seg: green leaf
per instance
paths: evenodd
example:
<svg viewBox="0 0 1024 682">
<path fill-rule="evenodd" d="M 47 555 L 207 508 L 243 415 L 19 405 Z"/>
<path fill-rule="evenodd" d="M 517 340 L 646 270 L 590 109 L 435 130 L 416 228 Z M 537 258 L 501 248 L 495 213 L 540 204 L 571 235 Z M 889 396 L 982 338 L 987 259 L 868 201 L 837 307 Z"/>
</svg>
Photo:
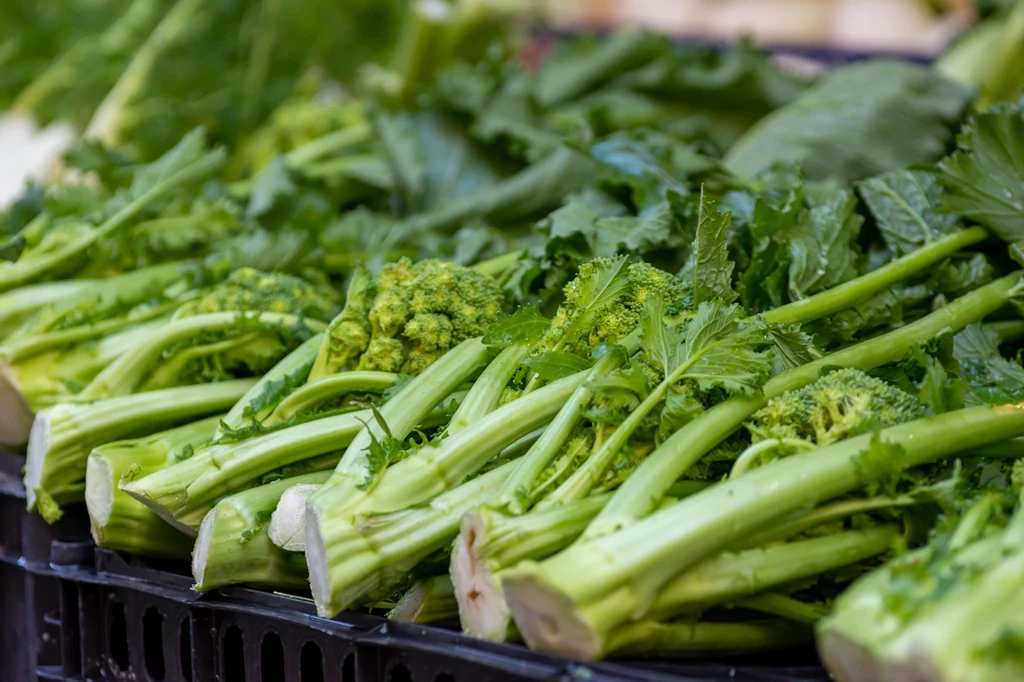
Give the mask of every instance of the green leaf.
<svg viewBox="0 0 1024 682">
<path fill-rule="evenodd" d="M 953 130 L 974 98 L 972 89 L 945 79 L 930 67 L 887 60 L 873 60 L 842 67 L 828 74 L 796 101 L 769 114 L 753 126 L 725 155 L 725 166 L 740 176 L 751 177 L 779 163 L 798 163 L 809 180 L 836 178 L 853 181 L 918 164 L 934 163 L 945 154 L 953 139 Z"/>
<path fill-rule="evenodd" d="M 416 128 L 411 116 L 407 114 L 397 114 L 379 113 L 372 118 L 373 124 L 389 164 L 398 189 L 410 208 L 418 205 L 424 192 L 426 172 L 425 164 L 419 150 L 416 137 Z"/>
<path fill-rule="evenodd" d="M 859 255 L 855 245 L 864 219 L 855 212 L 856 198 L 850 190 L 837 188 L 802 216 L 790 238 L 789 248 L 790 256 L 789 283 L 790 294 L 793 299 L 799 299 L 830 288 L 857 276 L 856 262 Z"/>
<path fill-rule="evenodd" d="M 737 296 L 732 288 L 732 274 L 735 264 L 730 260 L 728 250 L 728 232 L 731 221 L 731 214 L 719 212 L 715 201 L 701 188 L 696 235 L 693 246 L 693 254 L 694 262 L 692 272 L 693 280 L 694 302 L 699 303 L 714 300 L 729 302 Z"/>
<path fill-rule="evenodd" d="M 637 217 L 627 216 L 603 218 L 596 221 L 596 245 L 595 249 L 597 257 L 609 257 L 623 253 L 642 255 L 657 249 L 672 246 L 675 233 L 675 219 L 669 202 L 665 201 L 657 204 L 652 209 Z"/>
<path fill-rule="evenodd" d="M 939 164 L 946 192 L 942 198 L 942 207 L 989 228 L 1001 239 L 1008 242 L 1024 239 L 1024 101 L 1014 104 L 1002 103 L 985 112 L 975 114 L 964 127 L 957 141 L 959 149 Z"/>
<path fill-rule="evenodd" d="M 858 455 L 855 462 L 855 468 L 860 484 L 866 488 L 868 495 L 873 496 L 882 494 L 894 497 L 898 492 L 898 485 L 904 476 L 906 452 L 901 445 L 887 442 L 882 439 L 880 432 L 876 431 L 867 449 Z"/>
<path fill-rule="evenodd" d="M 550 325 L 550 321 L 542 315 L 535 306 L 521 308 L 511 315 L 503 318 L 494 324 L 483 337 L 483 343 L 491 347 L 503 348 L 513 344 L 531 345 L 539 341 Z"/>
<path fill-rule="evenodd" d="M 276 206 L 281 199 L 293 195 L 297 188 L 282 157 L 277 156 L 261 171 L 254 178 L 246 213 L 250 217 L 258 217 L 268 212 Z"/>
<path fill-rule="evenodd" d="M 976 402 L 988 405 L 997 405 L 1024 400 L 1024 369 L 1018 361 L 1011 361 L 1002 356 L 999 351 L 999 337 L 994 329 L 978 324 L 973 324 L 968 326 L 954 337 L 953 357 L 959 365 L 961 377 L 966 383 Z"/>
<path fill-rule="evenodd" d="M 767 330 L 773 344 L 775 364 L 775 372 L 777 373 L 806 364 L 822 357 L 821 351 L 814 345 L 813 338 L 795 325 L 786 327 L 772 327 Z"/>
<path fill-rule="evenodd" d="M 686 352 L 681 361 L 691 363 L 682 377 L 695 381 L 702 391 L 720 387 L 730 393 L 751 394 L 760 388 L 770 375 L 773 368 L 772 353 L 761 350 L 768 343 L 762 325 L 744 321 L 744 311 L 737 305 L 724 306 L 719 303 L 703 303 L 698 308 L 696 314 L 687 326 L 685 336 Z"/>
<path fill-rule="evenodd" d="M 640 321 L 640 341 L 642 350 L 648 363 L 665 377 L 680 365 L 681 347 L 681 338 L 678 328 L 668 326 L 665 322 L 665 303 L 660 294 L 653 294 L 645 299 Z"/>
<path fill-rule="evenodd" d="M 658 439 L 661 440 L 667 437 L 698 416 L 704 411 L 704 407 L 696 397 L 684 387 L 679 390 L 670 390 L 661 413 L 658 430 Z"/>
<path fill-rule="evenodd" d="M 558 351 L 550 351 L 526 358 L 523 364 L 538 375 L 542 379 L 546 381 L 554 381 L 590 368 L 592 363 L 574 354 Z"/>
<path fill-rule="evenodd" d="M 940 202 L 942 191 L 938 176 L 932 172 L 924 170 L 900 170 L 883 174 L 858 183 L 859 193 L 869 208 L 885 241 L 897 255 L 907 254 L 943 235 L 948 234 L 958 226 L 959 218 L 955 215 L 940 213 Z"/>
</svg>

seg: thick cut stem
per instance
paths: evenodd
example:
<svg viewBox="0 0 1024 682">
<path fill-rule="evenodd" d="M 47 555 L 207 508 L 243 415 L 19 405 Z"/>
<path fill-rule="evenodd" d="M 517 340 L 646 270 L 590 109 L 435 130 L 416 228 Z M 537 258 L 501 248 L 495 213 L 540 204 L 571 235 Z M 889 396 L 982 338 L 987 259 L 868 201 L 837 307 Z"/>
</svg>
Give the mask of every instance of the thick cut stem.
<svg viewBox="0 0 1024 682">
<path fill-rule="evenodd" d="M 510 473 L 513 463 L 507 463 L 433 499 L 421 508 L 415 506 L 388 514 L 375 514 L 325 521 L 322 517 L 307 523 L 306 555 L 310 576 L 310 585 L 320 615 L 330 617 L 346 608 L 376 597 L 399 582 L 428 555 L 442 548 L 456 536 L 461 515 L 485 502 L 496 492 L 502 481 Z"/>
<path fill-rule="evenodd" d="M 306 538 L 310 536 L 309 523 L 330 525 L 344 523 L 358 514 L 391 512 L 424 502 L 460 485 L 506 448 L 550 421 L 571 394 L 585 379 L 588 372 L 584 371 L 553 382 L 494 411 L 472 426 L 444 439 L 435 447 L 426 448 L 388 468 L 376 486 L 370 490 L 360 489 L 358 481 L 349 481 L 325 487 L 309 498 L 306 517 Z"/>
<path fill-rule="evenodd" d="M 93 538 L 99 546 L 146 556 L 185 559 L 191 554 L 192 539 L 166 523 L 156 514 L 118 489 L 118 481 L 144 475 L 166 467 L 175 462 L 175 457 L 186 448 L 199 448 L 211 439 L 220 420 L 217 416 L 147 437 L 111 443 L 95 448 L 89 456 L 86 472 L 86 500 Z"/>
<path fill-rule="evenodd" d="M 877 435 L 869 434 L 780 460 L 735 479 L 728 480 L 658 512 L 620 532 L 578 544 L 541 564 L 526 561 L 504 576 L 505 588 L 516 624 L 530 647 L 588 659 L 601 656 L 607 649 L 607 634 L 620 624 L 643 617 L 664 587 L 679 573 L 791 513 L 838 496 L 888 475 L 988 443 L 1024 434 L 1024 403 L 995 407 L 962 410 L 889 428 Z M 875 459 L 887 457 L 884 466 Z M 588 567 L 582 575 L 579 566 Z"/>
<path fill-rule="evenodd" d="M 997 310 L 1013 298 L 1020 283 L 1019 272 L 984 286 L 952 302 L 943 308 L 899 329 L 860 343 L 779 375 L 770 380 L 758 395 L 734 397 L 715 406 L 674 433 L 646 458 L 621 487 L 584 535 L 584 539 L 598 537 L 615 531 L 641 519 L 655 509 L 671 485 L 702 457 L 738 429 L 755 412 L 775 397 L 813 382 L 819 377 L 822 370 L 829 367 L 846 367 L 867 370 L 901 360 L 914 349 L 940 333 L 953 333 Z"/>
<path fill-rule="evenodd" d="M 234 443 L 215 443 L 197 452 L 192 457 L 170 467 L 122 485 L 124 491 L 161 515 L 164 519 L 181 527 L 180 517 L 191 516 L 194 512 L 206 510 L 222 497 L 257 483 L 261 477 L 279 468 L 336 451 L 350 442 L 372 416 L 369 409 L 325 418 Z"/>
<path fill-rule="evenodd" d="M 306 587 L 307 571 L 303 557 L 282 551 L 270 542 L 265 529 L 266 518 L 276 506 L 285 490 L 296 485 L 323 483 L 331 473 L 327 470 L 280 480 L 223 498 L 204 518 L 196 537 L 192 566 L 195 583 L 193 589 L 202 592 L 232 584 L 250 584 L 283 588 Z"/>
<path fill-rule="evenodd" d="M 45 496 L 46 508 L 40 510 L 51 519 L 59 517 L 59 511 L 52 506 L 83 500 L 87 459 L 92 448 L 124 438 L 140 436 L 226 410 L 237 401 L 255 381 L 251 380 L 235 380 L 197 386 L 169 389 L 82 404 L 62 404 L 40 413 L 34 422 L 29 441 L 25 472 L 26 496 L 29 510 L 35 509 L 39 495 Z"/>
</svg>

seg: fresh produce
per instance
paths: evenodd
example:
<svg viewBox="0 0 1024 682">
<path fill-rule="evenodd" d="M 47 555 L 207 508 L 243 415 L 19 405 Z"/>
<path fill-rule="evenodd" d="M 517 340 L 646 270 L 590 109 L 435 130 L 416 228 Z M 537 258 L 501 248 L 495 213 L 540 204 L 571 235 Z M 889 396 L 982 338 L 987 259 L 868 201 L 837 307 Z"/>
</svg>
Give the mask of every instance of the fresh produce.
<svg viewBox="0 0 1024 682">
<path fill-rule="evenodd" d="M 51 522 L 84 499 L 98 545 L 144 557 L 191 561 L 197 592 L 242 584 L 311 595 L 321 617 L 365 607 L 407 622 L 457 624 L 469 635 L 577 658 L 732 655 L 806 646 L 817 635 L 825 663 L 845 679 L 899 679 L 914 651 L 926 655 L 920 668 L 942 682 L 1013 677 L 1013 615 L 985 618 L 997 584 L 1013 585 L 1024 436 L 1024 321 L 1024 101 L 1015 102 L 1012 58 L 978 71 L 951 57 L 940 69 L 883 60 L 845 66 L 815 80 L 789 75 L 748 44 L 713 52 L 637 32 L 562 40 L 535 66 L 517 57 L 519 3 L 472 2 L 290 7 L 271 2 L 204 3 L 180 0 L 104 7 L 95 25 L 53 30 L 60 55 L 47 67 L 31 61 L 0 99 L 45 122 L 64 110 L 81 135 L 49 182 L 29 187 L 0 217 L 0 444 L 25 450 L 29 505 Z M 317 37 L 340 16 L 353 17 L 351 53 Z M 391 28 L 399 43 L 359 34 L 359 22 L 400 15 Z M 1019 12 L 996 14 L 1009 51 Z M 204 61 L 202 44 L 243 22 Z M 91 84 L 73 79 L 107 58 Z"/>
</svg>

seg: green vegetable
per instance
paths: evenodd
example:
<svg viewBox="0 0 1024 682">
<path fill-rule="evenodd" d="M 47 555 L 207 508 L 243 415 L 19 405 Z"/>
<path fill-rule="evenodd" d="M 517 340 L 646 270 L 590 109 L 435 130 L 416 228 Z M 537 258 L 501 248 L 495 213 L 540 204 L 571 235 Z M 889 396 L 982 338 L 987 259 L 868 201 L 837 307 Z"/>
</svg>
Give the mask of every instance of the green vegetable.
<svg viewBox="0 0 1024 682">
<path fill-rule="evenodd" d="M 37 415 L 30 435 L 24 477 L 29 511 L 37 509 L 50 522 L 60 518 L 60 506 L 84 499 L 87 462 L 93 448 L 118 440 L 151 433 L 205 416 L 222 412 L 236 402 L 255 383 L 250 378 L 201 385 L 166 389 L 78 404 L 59 404 Z"/>
<path fill-rule="evenodd" d="M 989 408 L 971 408 L 900 425 L 790 457 L 713 487 L 655 514 L 618 533 L 582 542 L 541 564 L 526 562 L 506 573 L 503 582 L 516 625 L 530 647 L 590 659 L 604 654 L 608 646 L 608 634 L 615 626 L 643 617 L 671 579 L 708 555 L 729 545 L 754 529 L 799 508 L 831 499 L 857 487 L 878 483 L 898 472 L 982 445 L 1024 434 L 1024 411 L 1016 404 Z M 578 572 L 581 565 L 589 567 L 585 575 Z"/>
<path fill-rule="evenodd" d="M 944 78 L 934 71 L 922 66 L 890 61 L 870 61 L 841 68 L 831 73 L 805 92 L 797 101 L 769 114 L 748 131 L 728 152 L 724 160 L 727 168 L 742 176 L 752 177 L 776 165 L 797 162 L 808 178 L 818 180 L 837 178 L 853 181 L 916 164 L 932 163 L 943 157 L 953 138 L 953 131 L 972 101 L 972 89 Z"/>
<path fill-rule="evenodd" d="M 119 482 L 140 477 L 173 464 L 183 451 L 200 447 L 211 439 L 221 417 L 213 417 L 141 438 L 107 443 L 94 448 L 89 455 L 85 476 L 86 500 L 93 538 L 99 546 L 146 556 L 185 559 L 192 553 L 192 540 L 165 522 L 157 515 L 118 489 Z"/>
</svg>

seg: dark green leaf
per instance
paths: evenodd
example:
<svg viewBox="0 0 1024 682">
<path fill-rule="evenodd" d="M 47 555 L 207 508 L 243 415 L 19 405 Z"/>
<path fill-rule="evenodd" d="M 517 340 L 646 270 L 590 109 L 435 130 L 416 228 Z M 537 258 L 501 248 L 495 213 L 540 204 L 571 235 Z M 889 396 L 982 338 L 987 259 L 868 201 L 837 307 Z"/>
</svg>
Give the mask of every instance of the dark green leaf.
<svg viewBox="0 0 1024 682">
<path fill-rule="evenodd" d="M 957 216 L 938 212 L 942 191 L 937 174 L 924 170 L 899 170 L 871 178 L 858 184 L 860 195 L 869 207 L 879 229 L 889 246 L 899 255 L 909 253 L 943 235 L 950 233 L 960 221 Z"/>
<path fill-rule="evenodd" d="M 526 359 L 523 364 L 538 375 L 542 379 L 546 381 L 553 381 L 589 369 L 592 363 L 573 354 L 559 351 L 551 351 L 532 356 Z"/>
<path fill-rule="evenodd" d="M 519 309 L 511 315 L 500 320 L 491 327 L 483 337 L 483 343 L 492 347 L 503 348 L 513 344 L 530 345 L 539 341 L 550 325 L 550 320 L 541 315 L 537 308 L 532 306 Z"/>
<path fill-rule="evenodd" d="M 735 266 L 728 254 L 728 232 L 731 220 L 730 213 L 720 213 L 714 200 L 706 194 L 702 186 L 701 192 L 696 234 L 693 246 L 693 255 L 694 261 L 692 269 L 694 300 L 698 304 L 707 301 L 717 300 L 728 302 L 734 299 L 736 295 L 732 288 L 732 273 Z"/>
<path fill-rule="evenodd" d="M 954 349 L 953 354 L 959 365 L 961 377 L 966 383 L 971 395 L 981 404 L 996 405 L 1024 400 L 1024 369 L 1019 362 L 1006 359 L 999 352 L 999 339 L 995 329 L 977 324 L 973 324 L 968 326 L 954 337 Z"/>
<path fill-rule="evenodd" d="M 793 299 L 800 299 L 854 278 L 857 274 L 856 263 L 858 256 L 855 244 L 864 218 L 855 212 L 856 199 L 852 192 L 846 189 L 837 189 L 821 202 L 812 207 L 799 222 L 790 239 L 790 259 L 789 282 L 790 294 Z"/>
<path fill-rule="evenodd" d="M 1016 104 L 1002 103 L 985 112 L 975 114 L 966 125 L 958 138 L 958 151 L 939 164 L 946 191 L 941 200 L 944 208 L 988 228 L 1004 241 L 1013 242 L 1024 238 L 1024 101 Z"/>
<path fill-rule="evenodd" d="M 755 125 L 730 149 L 725 158 L 725 166 L 740 176 L 752 177 L 778 163 L 798 162 L 807 178 L 814 180 L 836 177 L 853 181 L 916 164 L 933 163 L 943 156 L 953 139 L 953 128 L 959 123 L 973 96 L 972 89 L 945 79 L 929 67 L 902 62 L 875 60 L 839 68 L 826 76 L 794 102 L 768 115 Z"/>
<path fill-rule="evenodd" d="M 252 217 L 259 217 L 273 209 L 282 199 L 292 196 L 297 188 L 282 157 L 276 157 L 254 178 L 247 208 L 247 216 Z"/>
</svg>

